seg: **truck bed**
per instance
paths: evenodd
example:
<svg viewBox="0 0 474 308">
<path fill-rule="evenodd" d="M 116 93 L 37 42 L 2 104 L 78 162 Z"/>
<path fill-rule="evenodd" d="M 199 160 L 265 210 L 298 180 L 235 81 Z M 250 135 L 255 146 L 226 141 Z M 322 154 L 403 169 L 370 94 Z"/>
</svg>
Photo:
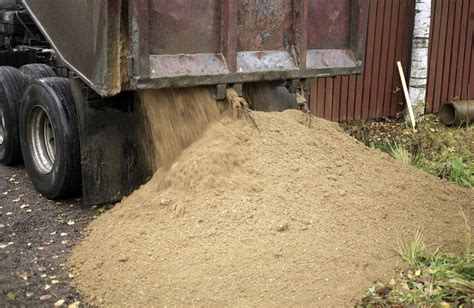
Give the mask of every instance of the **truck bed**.
<svg viewBox="0 0 474 308">
<path fill-rule="evenodd" d="M 365 45 L 366 29 L 366 17 L 361 9 L 359 0 L 201 0 L 186 1 L 178 0 L 98 0 L 76 1 L 46 0 L 23 0 L 26 6 L 39 26 L 65 63 L 98 93 L 104 96 L 114 95 L 124 90 L 240 83 L 273 80 L 299 79 L 360 73 Z"/>
</svg>

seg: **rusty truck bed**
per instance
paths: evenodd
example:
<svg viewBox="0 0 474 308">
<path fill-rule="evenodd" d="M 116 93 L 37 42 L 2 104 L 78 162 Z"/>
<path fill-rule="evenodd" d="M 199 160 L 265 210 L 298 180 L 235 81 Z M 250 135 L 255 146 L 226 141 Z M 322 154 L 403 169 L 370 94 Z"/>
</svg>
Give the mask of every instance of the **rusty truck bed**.
<svg viewBox="0 0 474 308">
<path fill-rule="evenodd" d="M 366 18 L 358 0 L 195 0 L 191 1 L 175 0 L 98 0 L 76 1 L 48 0 L 24 0 L 25 4 L 37 23 L 65 63 L 98 93 L 104 96 L 114 95 L 122 90 L 240 83 L 273 80 L 301 79 L 359 73 L 361 69 L 366 37 Z"/>
</svg>

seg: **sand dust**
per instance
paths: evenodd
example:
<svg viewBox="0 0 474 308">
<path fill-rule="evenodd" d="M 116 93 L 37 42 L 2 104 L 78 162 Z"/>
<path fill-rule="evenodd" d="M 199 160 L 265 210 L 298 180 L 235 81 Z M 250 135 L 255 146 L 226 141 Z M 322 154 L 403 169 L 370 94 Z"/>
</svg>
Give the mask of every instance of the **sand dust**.
<svg viewBox="0 0 474 308">
<path fill-rule="evenodd" d="M 209 124 L 217 120 L 220 114 L 220 110 L 214 99 L 210 90 L 206 88 L 192 88 L 188 89 L 176 89 L 148 90 L 140 92 L 140 99 L 148 121 L 148 126 L 152 141 L 148 148 L 150 151 L 150 165 L 155 171 L 160 167 L 168 168 L 170 163 L 172 163 L 181 152 L 200 137 L 207 128 Z"/>
<path fill-rule="evenodd" d="M 160 168 L 150 182 L 91 224 L 86 238 L 75 250 L 69 262 L 76 286 L 91 303 L 111 307 L 126 306 L 316 306 L 351 304 L 360 298 L 374 280 L 386 278 L 400 259 L 395 251 L 399 238 L 420 228 L 428 241 L 449 249 L 461 249 L 464 238 L 463 220 L 459 214 L 459 207 L 463 208 L 470 221 L 474 219 L 474 191 L 459 188 L 414 168 L 400 164 L 385 154 L 366 148 L 340 130 L 336 124 L 313 118 L 311 129 L 307 125 L 307 116 L 298 111 L 291 110 L 281 113 L 253 113 L 261 133 L 243 120 L 233 120 L 223 117 L 213 124 L 167 168 Z"/>
</svg>

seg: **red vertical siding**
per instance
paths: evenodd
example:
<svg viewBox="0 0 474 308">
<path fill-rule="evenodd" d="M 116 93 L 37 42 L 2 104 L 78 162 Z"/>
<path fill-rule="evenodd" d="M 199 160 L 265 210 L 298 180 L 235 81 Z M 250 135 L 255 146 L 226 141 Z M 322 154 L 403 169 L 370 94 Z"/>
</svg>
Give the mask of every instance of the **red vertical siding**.
<svg viewBox="0 0 474 308">
<path fill-rule="evenodd" d="M 364 73 L 358 76 L 348 76 L 333 78 L 323 78 L 311 81 L 310 104 L 312 113 L 320 117 L 335 121 L 353 119 L 363 119 L 392 116 L 401 110 L 403 99 L 400 82 L 396 68 L 396 61 L 401 60 L 407 70 L 410 57 L 410 47 L 414 8 L 414 0 L 361 0 L 362 7 L 369 12 L 367 44 Z"/>
<path fill-rule="evenodd" d="M 364 72 L 362 75 L 319 79 L 311 82 L 311 111 L 316 115 L 333 121 L 353 119 L 364 119 L 394 116 L 404 108 L 404 99 L 396 65 L 396 61 L 402 61 L 406 75 L 409 68 L 415 1 L 411 0 L 361 0 L 363 7 L 369 14 L 367 44 Z M 429 76 L 427 94 L 427 112 L 437 112 L 444 102 L 454 99 L 474 99 L 474 0 L 432 0 L 432 19 L 429 58 Z"/>
<path fill-rule="evenodd" d="M 474 99 L 474 61 L 473 48 L 474 14 L 474 0 L 435 0 L 433 7 L 433 11 L 430 53 L 430 63 L 427 102 L 427 112 L 437 112 L 442 104 L 448 100 L 459 99 Z"/>
</svg>

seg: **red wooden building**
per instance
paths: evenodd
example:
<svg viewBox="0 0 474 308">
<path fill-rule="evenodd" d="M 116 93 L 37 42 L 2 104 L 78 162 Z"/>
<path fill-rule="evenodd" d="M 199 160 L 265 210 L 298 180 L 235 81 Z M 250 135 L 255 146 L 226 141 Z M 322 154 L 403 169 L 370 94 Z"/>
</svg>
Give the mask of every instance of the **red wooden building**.
<svg viewBox="0 0 474 308">
<path fill-rule="evenodd" d="M 322 78 L 311 81 L 310 100 L 311 112 L 317 116 L 335 121 L 341 121 L 353 119 L 369 119 L 396 116 L 404 107 L 404 98 L 396 65 L 396 61 L 402 61 L 406 74 L 409 69 L 415 5 L 415 0 L 362 0 L 364 7 L 369 13 L 367 44 L 364 74 L 357 76 L 346 76 L 334 78 Z M 432 14 L 427 102 L 427 112 L 437 112 L 443 102 L 453 99 L 474 99 L 474 0 L 432 0 Z"/>
</svg>

